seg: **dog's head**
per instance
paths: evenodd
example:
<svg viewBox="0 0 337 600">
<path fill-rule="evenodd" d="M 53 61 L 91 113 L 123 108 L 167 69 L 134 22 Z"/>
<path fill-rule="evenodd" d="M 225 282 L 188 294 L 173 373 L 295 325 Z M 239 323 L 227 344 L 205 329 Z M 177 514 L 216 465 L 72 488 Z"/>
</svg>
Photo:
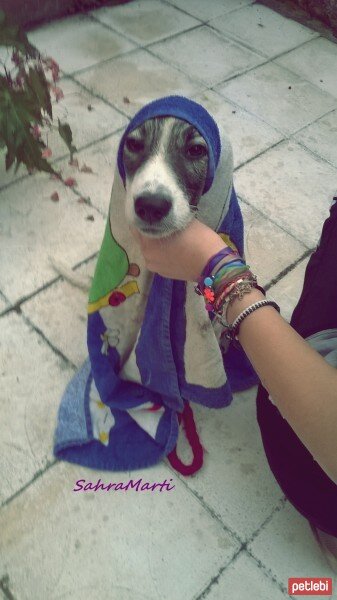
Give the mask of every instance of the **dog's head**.
<svg viewBox="0 0 337 600">
<path fill-rule="evenodd" d="M 208 166 L 208 145 L 197 129 L 187 121 L 174 117 L 155 117 L 146 120 L 139 126 L 127 133 L 122 150 L 122 157 L 125 174 L 126 204 L 126 215 L 129 223 L 134 225 L 145 235 L 156 237 L 163 237 L 185 228 L 195 215 L 199 199 L 204 190 Z"/>
</svg>

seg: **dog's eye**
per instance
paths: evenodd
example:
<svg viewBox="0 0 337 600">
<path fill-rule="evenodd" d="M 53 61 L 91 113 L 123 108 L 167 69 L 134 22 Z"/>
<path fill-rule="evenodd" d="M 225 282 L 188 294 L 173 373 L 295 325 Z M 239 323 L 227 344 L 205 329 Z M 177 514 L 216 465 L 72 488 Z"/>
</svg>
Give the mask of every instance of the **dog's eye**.
<svg viewBox="0 0 337 600">
<path fill-rule="evenodd" d="M 205 156 L 207 153 L 206 147 L 200 144 L 196 144 L 194 145 L 189 147 L 187 153 L 191 158 L 199 158 Z"/>
<path fill-rule="evenodd" d="M 143 150 L 144 148 L 144 143 L 140 140 L 133 138 L 128 138 L 126 141 L 126 145 L 127 149 L 131 152 L 139 152 Z"/>
</svg>

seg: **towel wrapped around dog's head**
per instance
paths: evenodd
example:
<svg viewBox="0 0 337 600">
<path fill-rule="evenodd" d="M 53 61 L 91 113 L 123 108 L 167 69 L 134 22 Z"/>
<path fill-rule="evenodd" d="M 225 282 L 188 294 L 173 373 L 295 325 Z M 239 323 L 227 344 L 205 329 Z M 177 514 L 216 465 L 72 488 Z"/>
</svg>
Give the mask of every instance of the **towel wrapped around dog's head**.
<svg viewBox="0 0 337 600">
<path fill-rule="evenodd" d="M 201 105 L 184 97 L 170 96 L 152 102 L 141 109 L 131 120 L 120 141 L 106 228 L 89 296 L 87 337 L 89 358 L 67 387 L 61 403 L 55 437 L 55 454 L 59 458 L 98 469 L 117 470 L 131 470 L 156 464 L 176 447 L 178 432 L 178 414 L 183 412 L 186 401 L 214 408 L 223 408 L 232 402 L 232 392 L 248 388 L 258 381 L 243 351 L 231 347 L 223 356 L 215 333 L 212 320 L 205 309 L 203 298 L 194 293 L 195 284 L 164 278 L 147 270 L 138 245 L 131 236 L 126 211 L 127 181 L 123 156 L 124 143 L 128 135 L 150 118 L 174 117 L 190 123 L 200 134 L 207 145 L 208 161 L 203 190 L 198 200 L 197 218 L 217 232 L 243 255 L 243 222 L 232 181 L 233 167 L 231 144 L 225 136 L 220 137 L 218 128 L 213 118 Z"/>
</svg>

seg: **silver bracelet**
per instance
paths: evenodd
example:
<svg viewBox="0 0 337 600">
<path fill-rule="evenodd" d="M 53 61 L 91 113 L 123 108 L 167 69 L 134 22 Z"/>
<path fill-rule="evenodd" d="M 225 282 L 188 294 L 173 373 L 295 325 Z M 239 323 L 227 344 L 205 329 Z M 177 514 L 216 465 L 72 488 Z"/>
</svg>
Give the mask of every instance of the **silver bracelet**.
<svg viewBox="0 0 337 600">
<path fill-rule="evenodd" d="M 238 331 L 240 326 L 242 322 L 245 318 L 256 310 L 262 307 L 267 306 L 273 306 L 280 313 L 280 308 L 274 301 L 268 300 L 261 300 L 251 305 L 241 312 L 231 325 L 228 326 L 225 335 L 226 338 L 232 340 L 237 338 Z"/>
</svg>

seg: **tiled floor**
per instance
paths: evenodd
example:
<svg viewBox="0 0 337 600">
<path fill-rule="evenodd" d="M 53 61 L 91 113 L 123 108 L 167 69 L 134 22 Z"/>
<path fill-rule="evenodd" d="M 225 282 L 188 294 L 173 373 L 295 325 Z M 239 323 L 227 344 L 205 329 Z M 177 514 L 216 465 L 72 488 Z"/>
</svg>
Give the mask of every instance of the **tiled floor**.
<svg viewBox="0 0 337 600">
<path fill-rule="evenodd" d="M 56 116 L 66 117 L 73 129 L 80 167 L 89 166 L 92 172 L 79 171 L 69 165 L 64 146 L 53 136 L 50 140 L 54 158 L 66 176 L 76 177 L 76 188 L 67 190 L 44 175 L 27 176 L 22 167 L 16 176 L 6 172 L 0 160 L 0 362 L 1 366 L 0 503 L 0 598 L 20 600 L 93 600 L 104 597 L 110 600 L 280 600 L 287 597 L 288 576 L 334 576 L 322 557 L 306 522 L 285 499 L 268 468 L 255 415 L 255 389 L 237 395 L 231 407 L 220 412 L 196 406 L 195 413 L 206 454 L 204 468 L 190 480 L 179 476 L 165 462 L 146 472 L 131 474 L 154 481 L 173 478 L 176 490 L 168 494 L 73 494 L 72 489 L 76 479 L 107 480 L 107 476 L 53 460 L 52 440 L 59 400 L 66 384 L 86 356 L 86 293 L 63 280 L 54 270 L 50 258 L 60 260 L 85 278 L 92 274 L 104 229 L 119 137 L 130 116 L 150 99 L 173 93 L 189 95 L 206 106 L 233 141 L 235 182 L 244 218 L 247 259 L 289 319 L 300 292 L 309 253 L 315 247 L 337 185 L 337 46 L 305 27 L 248 0 L 136 0 L 120 7 L 105 8 L 40 27 L 29 35 L 33 43 L 60 62 L 65 99 L 55 108 Z M 59 202 L 51 202 L 52 191 L 59 191 Z"/>
</svg>

